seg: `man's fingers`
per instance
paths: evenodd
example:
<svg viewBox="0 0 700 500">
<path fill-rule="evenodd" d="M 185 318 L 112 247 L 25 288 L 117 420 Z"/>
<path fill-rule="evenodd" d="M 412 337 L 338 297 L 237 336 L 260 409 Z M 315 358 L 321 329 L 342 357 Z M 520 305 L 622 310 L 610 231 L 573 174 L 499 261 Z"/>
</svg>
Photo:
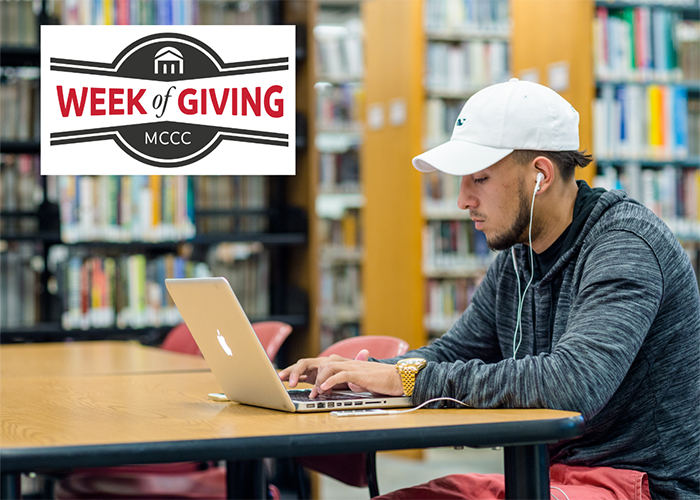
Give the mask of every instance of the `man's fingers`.
<svg viewBox="0 0 700 500">
<path fill-rule="evenodd" d="M 355 361 L 367 361 L 369 358 L 369 352 L 367 349 L 363 349 L 358 352 L 358 353 L 355 358 Z"/>
</svg>

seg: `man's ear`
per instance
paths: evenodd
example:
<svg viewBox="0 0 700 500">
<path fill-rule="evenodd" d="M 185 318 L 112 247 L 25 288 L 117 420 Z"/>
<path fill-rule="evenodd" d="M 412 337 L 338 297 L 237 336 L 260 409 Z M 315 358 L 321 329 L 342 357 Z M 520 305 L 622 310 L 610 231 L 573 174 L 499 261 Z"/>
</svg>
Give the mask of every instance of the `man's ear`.
<svg viewBox="0 0 700 500">
<path fill-rule="evenodd" d="M 542 174 L 542 179 L 539 183 L 538 194 L 546 191 L 552 183 L 556 174 L 556 168 L 550 159 L 544 156 L 538 156 L 533 161 L 532 166 L 534 174 L 533 179 L 533 187 L 536 185 L 538 176 Z"/>
</svg>

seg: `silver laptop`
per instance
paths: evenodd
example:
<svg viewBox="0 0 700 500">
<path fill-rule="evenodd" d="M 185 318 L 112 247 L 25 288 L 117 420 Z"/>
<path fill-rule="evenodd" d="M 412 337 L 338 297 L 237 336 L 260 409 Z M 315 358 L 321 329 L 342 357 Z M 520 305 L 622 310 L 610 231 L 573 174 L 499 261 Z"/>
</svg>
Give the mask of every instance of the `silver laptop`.
<svg viewBox="0 0 700 500">
<path fill-rule="evenodd" d="M 236 296 L 225 277 L 210 278 L 166 279 L 164 283 L 209 366 L 228 399 L 250 405 L 292 412 L 307 412 L 411 406 L 410 398 L 390 396 L 382 397 L 368 393 L 357 393 L 350 391 L 334 391 L 310 400 L 310 389 L 286 389 L 254 331 Z"/>
</svg>

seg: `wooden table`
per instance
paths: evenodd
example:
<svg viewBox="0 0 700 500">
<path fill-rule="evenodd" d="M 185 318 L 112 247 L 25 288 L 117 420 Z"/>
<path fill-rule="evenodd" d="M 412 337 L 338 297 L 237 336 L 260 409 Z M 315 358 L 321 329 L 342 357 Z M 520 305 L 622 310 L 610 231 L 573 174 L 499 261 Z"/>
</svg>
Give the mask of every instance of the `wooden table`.
<svg viewBox="0 0 700 500">
<path fill-rule="evenodd" d="M 0 374 L 1 378 L 36 376 L 72 376 L 153 373 L 163 372 L 209 370 L 207 363 L 200 357 L 166 351 L 158 348 L 144 346 L 135 341 L 87 341 L 77 342 L 23 344 L 6 344 L 0 346 Z"/>
<path fill-rule="evenodd" d="M 229 460 L 229 495 L 233 498 L 264 498 L 265 490 L 260 479 L 243 485 L 233 477 L 233 462 L 245 461 L 253 471 L 260 472 L 259 460 L 265 457 L 282 457 L 447 446 L 493 447 L 504 446 L 507 498 L 549 498 L 549 467 L 546 443 L 577 437 L 583 433 L 583 418 L 577 413 L 548 410 L 475 410 L 469 409 L 421 410 L 401 415 L 338 418 L 327 413 L 293 414 L 230 403 L 208 401 L 207 393 L 222 390 L 210 372 L 174 372 L 142 375 L 59 376 L 2 378 L 0 392 L 2 498 L 8 498 L 17 473 L 46 469 L 195 460 Z"/>
</svg>

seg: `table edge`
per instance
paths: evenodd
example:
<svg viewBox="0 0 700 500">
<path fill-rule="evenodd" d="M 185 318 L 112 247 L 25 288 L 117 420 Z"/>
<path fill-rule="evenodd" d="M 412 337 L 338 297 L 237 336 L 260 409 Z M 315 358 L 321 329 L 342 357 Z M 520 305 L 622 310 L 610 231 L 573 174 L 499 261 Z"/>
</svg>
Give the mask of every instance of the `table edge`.
<svg viewBox="0 0 700 500">
<path fill-rule="evenodd" d="M 323 455 L 450 446 L 485 447 L 502 447 L 552 443 L 579 437 L 584 433 L 585 425 L 583 417 L 579 415 L 562 418 L 541 420 L 457 425 L 414 428 L 400 428 L 292 435 L 282 435 L 236 438 L 219 438 L 177 441 L 145 442 L 76 446 L 57 446 L 22 448 L 0 448 L 0 460 L 4 473 L 85 467 L 99 467 L 132 464 L 163 463 L 182 461 L 233 460 L 247 460 L 271 457 L 280 458 L 311 455 Z"/>
</svg>

